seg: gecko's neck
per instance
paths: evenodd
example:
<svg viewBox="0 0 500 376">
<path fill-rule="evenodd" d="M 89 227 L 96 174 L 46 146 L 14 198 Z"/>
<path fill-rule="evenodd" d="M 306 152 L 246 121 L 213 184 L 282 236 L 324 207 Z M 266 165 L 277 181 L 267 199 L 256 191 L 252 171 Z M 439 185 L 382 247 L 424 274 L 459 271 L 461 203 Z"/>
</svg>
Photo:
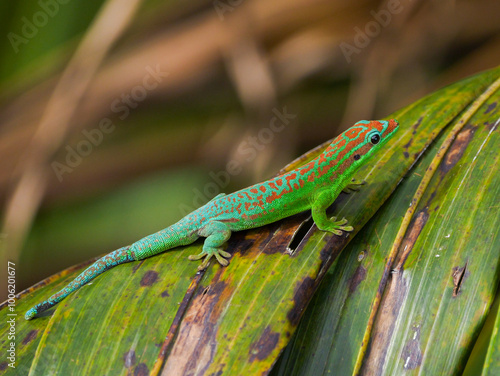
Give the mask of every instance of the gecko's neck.
<svg viewBox="0 0 500 376">
<path fill-rule="evenodd" d="M 328 184 L 333 181 L 337 181 L 342 178 L 350 178 L 350 176 L 354 171 L 348 167 L 352 166 L 347 160 L 351 153 L 351 149 L 347 147 L 347 141 L 340 135 L 334 139 L 324 152 L 315 159 L 303 166 L 297 169 L 298 174 L 302 176 L 303 180 L 307 182 L 314 182 L 315 184 L 319 184 L 323 183 Z"/>
</svg>

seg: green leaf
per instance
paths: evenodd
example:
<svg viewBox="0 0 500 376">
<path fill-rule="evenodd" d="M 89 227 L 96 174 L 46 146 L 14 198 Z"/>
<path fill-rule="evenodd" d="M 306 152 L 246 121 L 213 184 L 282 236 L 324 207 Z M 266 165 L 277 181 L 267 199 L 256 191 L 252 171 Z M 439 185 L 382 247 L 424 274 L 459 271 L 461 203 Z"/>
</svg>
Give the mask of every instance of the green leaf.
<svg viewBox="0 0 500 376">
<path fill-rule="evenodd" d="M 459 373 L 464 367 L 497 290 L 500 245 L 498 231 L 499 176 L 499 132 L 496 123 L 500 69 L 495 69 L 449 86 L 390 116 L 398 119 L 402 128 L 378 155 L 359 171 L 357 178 L 368 182 L 359 193 L 343 194 L 330 209 L 332 214 L 347 217 L 358 233 L 340 237 L 318 231 L 305 213 L 255 230 L 235 233 L 227 246 L 233 255 L 229 267 L 212 264 L 206 272 L 196 273 L 197 263 L 187 261 L 187 255 L 199 253 L 202 242 L 138 262 L 114 267 L 35 320 L 27 322 L 20 317 L 30 307 L 56 292 L 81 270 L 81 266 L 64 272 L 21 294 L 16 306 L 16 370 L 0 362 L 0 374 L 66 375 L 71 374 L 176 374 L 219 375 L 268 374 L 283 349 L 287 348 L 273 372 L 277 374 L 332 374 L 422 372 L 426 374 Z M 321 152 L 319 148 L 288 166 L 288 170 Z M 301 317 L 321 281 L 321 285 L 301 322 Z M 495 363 L 494 349 L 485 364 Z M 8 328 L 0 330 L 1 339 L 7 338 Z M 6 340 L 0 345 L 4 354 L 9 348 Z M 5 302 L 2 311 L 8 313 Z"/>
</svg>

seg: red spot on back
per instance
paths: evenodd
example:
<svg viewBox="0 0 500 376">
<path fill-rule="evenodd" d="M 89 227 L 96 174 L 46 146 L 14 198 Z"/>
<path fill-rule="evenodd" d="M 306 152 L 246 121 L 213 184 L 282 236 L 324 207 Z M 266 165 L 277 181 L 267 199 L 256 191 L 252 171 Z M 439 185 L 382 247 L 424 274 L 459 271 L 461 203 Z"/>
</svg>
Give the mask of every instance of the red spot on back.
<svg viewBox="0 0 500 376">
<path fill-rule="evenodd" d="M 278 194 L 276 192 L 272 192 L 272 194 L 270 196 L 266 197 L 266 201 L 267 203 L 271 203 L 275 200 L 283 196 L 287 191 L 283 191 L 282 193 Z"/>
<path fill-rule="evenodd" d="M 258 193 L 258 190 L 256 188 L 252 188 L 251 187 L 250 192 L 254 193 Z"/>
<path fill-rule="evenodd" d="M 314 162 L 311 162 L 304 166 L 299 170 L 301 175 L 305 175 L 307 173 L 312 169 L 314 168 Z"/>
<path fill-rule="evenodd" d="M 262 184 L 259 188 L 264 194 L 266 191 L 266 187 L 263 185 Z"/>
<path fill-rule="evenodd" d="M 251 220 L 253 220 L 266 215 L 268 213 L 265 211 L 261 212 L 263 213 L 259 213 L 253 214 L 247 217 Z"/>
</svg>

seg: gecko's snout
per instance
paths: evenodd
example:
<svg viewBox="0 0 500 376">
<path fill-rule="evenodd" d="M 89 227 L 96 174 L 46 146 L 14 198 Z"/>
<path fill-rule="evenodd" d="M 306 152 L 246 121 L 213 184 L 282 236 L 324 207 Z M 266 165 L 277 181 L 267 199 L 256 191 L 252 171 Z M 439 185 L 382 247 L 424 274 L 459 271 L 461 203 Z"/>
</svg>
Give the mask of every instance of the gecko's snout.
<svg viewBox="0 0 500 376">
<path fill-rule="evenodd" d="M 393 119 L 389 119 L 388 122 L 388 127 L 387 131 L 390 133 L 397 129 L 399 126 L 399 122 L 397 120 Z"/>
</svg>

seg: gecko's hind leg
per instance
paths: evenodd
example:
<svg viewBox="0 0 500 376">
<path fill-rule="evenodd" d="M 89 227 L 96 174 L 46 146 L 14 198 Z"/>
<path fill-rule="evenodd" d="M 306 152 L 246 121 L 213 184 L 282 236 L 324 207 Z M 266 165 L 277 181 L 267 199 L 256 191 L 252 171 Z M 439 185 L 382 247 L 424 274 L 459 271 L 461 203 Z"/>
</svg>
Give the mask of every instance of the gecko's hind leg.
<svg viewBox="0 0 500 376">
<path fill-rule="evenodd" d="M 205 241 L 203 245 L 203 249 L 201 253 L 197 255 L 193 255 L 189 256 L 189 260 L 198 260 L 205 257 L 202 263 L 198 268 L 200 270 L 204 270 L 208 265 L 208 264 L 213 255 L 221 265 L 225 266 L 229 263 L 226 259 L 230 257 L 230 253 L 223 251 L 221 248 L 231 235 L 231 231 L 225 223 L 217 221 L 212 221 L 198 231 L 198 235 L 206 237 Z"/>
</svg>

